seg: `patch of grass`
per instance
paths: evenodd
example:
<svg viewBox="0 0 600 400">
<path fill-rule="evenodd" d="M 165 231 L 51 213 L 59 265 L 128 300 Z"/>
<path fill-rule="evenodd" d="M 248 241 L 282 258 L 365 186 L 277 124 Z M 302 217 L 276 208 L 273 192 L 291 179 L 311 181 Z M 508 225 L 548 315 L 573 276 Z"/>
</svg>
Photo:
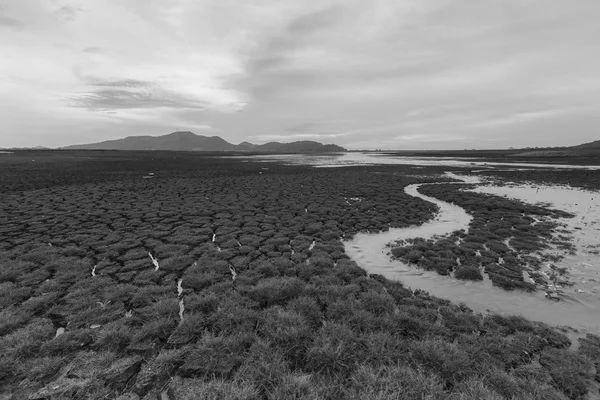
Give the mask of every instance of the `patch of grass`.
<svg viewBox="0 0 600 400">
<path fill-rule="evenodd" d="M 595 368 L 595 380 L 600 383 L 600 336 L 588 333 L 585 337 L 579 339 L 579 347 L 578 352 L 586 357 L 594 364 Z"/>
<path fill-rule="evenodd" d="M 299 278 L 279 277 L 266 279 L 260 282 L 255 286 L 248 288 L 248 296 L 258 303 L 262 307 L 268 307 L 274 305 L 284 305 L 289 301 L 301 295 L 304 289 L 305 285 Z"/>
<path fill-rule="evenodd" d="M 257 328 L 257 331 L 261 338 L 265 339 L 274 345 L 286 359 L 295 368 L 300 368 L 303 366 L 306 352 L 312 340 L 312 333 L 309 325 L 301 314 L 294 311 L 284 309 L 277 307 L 272 307 L 264 312 Z"/>
<path fill-rule="evenodd" d="M 196 341 L 201 335 L 208 324 L 207 317 L 201 313 L 186 313 L 184 319 L 174 330 L 168 339 L 168 343 L 178 345 L 180 345 Z"/>
<path fill-rule="evenodd" d="M 207 332 L 189 351 L 186 355 L 183 363 L 180 368 L 181 375 L 188 377 L 215 377 L 230 378 L 244 361 L 246 353 L 255 340 L 253 335 L 244 333 L 240 333 L 233 335 L 213 335 Z"/>
<path fill-rule="evenodd" d="M 323 327 L 316 333 L 312 346 L 307 350 L 306 357 L 306 370 L 316 373 L 330 375 L 339 375 L 346 376 L 352 373 L 357 366 L 361 357 L 361 352 L 362 346 L 357 336 L 347 327 L 341 324 L 333 323 L 325 323 Z"/>
<path fill-rule="evenodd" d="M 356 400 L 378 400 L 395 399 L 399 400 L 426 399 L 443 399 L 445 394 L 442 381 L 435 375 L 423 373 L 406 366 L 380 366 L 378 367 L 360 367 L 353 374 L 351 378 L 350 388 L 346 398 Z"/>
<path fill-rule="evenodd" d="M 265 395 L 282 382 L 283 377 L 290 373 L 290 369 L 289 364 L 283 355 L 277 350 L 270 346 L 268 342 L 258 341 L 253 344 L 243 362 L 240 366 L 235 375 L 236 379 L 241 381 L 252 382 L 261 394 Z"/>
<path fill-rule="evenodd" d="M 132 343 L 149 342 L 157 341 L 166 342 L 177 326 L 177 319 L 172 316 L 154 316 L 141 326 L 135 329 L 132 339 Z"/>
<path fill-rule="evenodd" d="M 4 357 L 11 357 L 16 359 L 33 356 L 39 352 L 41 346 L 47 341 L 53 338 L 55 334 L 55 330 L 49 320 L 45 319 L 34 319 L 26 325 L 5 336 L 0 337 L 0 346 Z"/>
<path fill-rule="evenodd" d="M 104 326 L 99 330 L 93 346 L 95 349 L 116 352 L 121 352 L 127 348 L 134 336 L 135 332 L 130 326 L 127 326 L 123 320 L 116 320 Z"/>
<path fill-rule="evenodd" d="M 424 340 L 411 343 L 411 357 L 414 363 L 428 372 L 437 375 L 441 379 L 445 386 L 452 387 L 463 381 L 477 372 L 478 366 L 473 363 L 469 354 L 454 343 L 450 343 L 440 340 Z"/>
<path fill-rule="evenodd" d="M 462 265 L 456 267 L 454 273 L 455 278 L 462 280 L 469 280 L 480 281 L 484 279 L 478 267 L 470 265 Z"/>
<path fill-rule="evenodd" d="M 588 392 L 587 380 L 591 378 L 592 364 L 586 357 L 582 357 L 574 353 L 558 349 L 546 349 L 541 353 L 539 362 L 543 367 L 547 369 L 552 379 L 551 384 L 555 387 L 560 390 L 571 399 L 582 399 Z"/>
<path fill-rule="evenodd" d="M 96 332 L 90 329 L 81 329 L 73 331 L 65 331 L 63 334 L 48 341 L 43 344 L 40 349 L 40 354 L 45 355 L 65 355 L 82 350 L 87 349 L 95 340 Z"/>
<path fill-rule="evenodd" d="M 259 392 L 255 387 L 252 382 L 235 380 L 213 379 L 207 381 L 196 379 L 188 379 L 176 377 L 169 385 L 173 394 L 174 398 L 185 400 L 205 399 L 206 400 L 253 400 L 259 398 Z"/>
</svg>

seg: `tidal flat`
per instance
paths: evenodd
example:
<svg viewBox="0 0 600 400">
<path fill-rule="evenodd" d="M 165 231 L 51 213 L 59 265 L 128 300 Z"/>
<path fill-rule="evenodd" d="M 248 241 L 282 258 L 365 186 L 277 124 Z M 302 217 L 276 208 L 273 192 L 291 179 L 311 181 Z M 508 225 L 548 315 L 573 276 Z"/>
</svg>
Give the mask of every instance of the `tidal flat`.
<svg viewBox="0 0 600 400">
<path fill-rule="evenodd" d="M 391 157 L 360 155 L 237 157 L 187 152 L 52 151 L 17 151 L 0 156 L 0 395 L 17 398 L 131 398 L 316 399 L 451 398 L 462 399 L 598 399 L 600 348 L 598 298 L 593 279 L 600 269 L 600 257 L 591 239 L 598 231 L 595 208 L 599 205 L 600 171 L 592 166 L 493 165 L 484 161 L 442 159 L 393 163 Z M 590 196 L 586 211 L 542 193 L 568 183 Z M 548 291 L 556 291 L 559 301 L 545 297 Z"/>
</svg>

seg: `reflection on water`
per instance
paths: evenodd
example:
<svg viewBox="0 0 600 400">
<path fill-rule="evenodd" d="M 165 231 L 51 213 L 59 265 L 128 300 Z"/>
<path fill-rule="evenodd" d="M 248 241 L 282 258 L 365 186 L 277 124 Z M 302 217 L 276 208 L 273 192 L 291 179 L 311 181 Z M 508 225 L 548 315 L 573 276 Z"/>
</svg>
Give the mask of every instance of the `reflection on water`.
<svg viewBox="0 0 600 400">
<path fill-rule="evenodd" d="M 479 161 L 479 158 L 463 158 L 459 159 L 451 157 L 421 157 L 391 156 L 386 154 L 361 152 L 354 152 L 350 153 L 341 153 L 317 155 L 289 154 L 260 155 L 244 156 L 232 156 L 236 158 L 244 158 L 269 162 L 277 161 L 292 165 L 308 165 L 316 167 L 337 167 L 354 166 L 377 165 L 407 165 L 430 166 L 477 167 L 492 168 L 497 166 L 524 167 L 561 168 L 595 170 L 600 170 L 600 166 L 586 166 L 553 164 L 513 163 L 508 163 Z"/>
</svg>

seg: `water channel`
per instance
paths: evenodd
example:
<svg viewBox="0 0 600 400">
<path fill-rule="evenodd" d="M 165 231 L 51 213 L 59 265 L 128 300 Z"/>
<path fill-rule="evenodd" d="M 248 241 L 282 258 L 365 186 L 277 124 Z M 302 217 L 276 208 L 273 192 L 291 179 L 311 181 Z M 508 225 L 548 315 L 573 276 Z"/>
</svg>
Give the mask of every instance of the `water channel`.
<svg viewBox="0 0 600 400">
<path fill-rule="evenodd" d="M 547 299 L 543 290 L 529 293 L 520 290 L 506 291 L 493 285 L 484 272 L 484 280 L 479 282 L 463 281 L 412 266 L 390 257 L 388 243 L 419 237 L 427 239 L 448 234 L 455 230 L 467 229 L 472 218 L 463 208 L 419 193 L 420 184 L 410 185 L 405 188 L 406 193 L 437 205 L 440 211 L 434 219 L 421 225 L 404 228 L 392 228 L 385 232 L 356 234 L 352 240 L 344 242 L 345 252 L 369 273 L 380 274 L 390 279 L 401 281 L 405 286 L 426 291 L 432 295 L 466 305 L 477 312 L 492 312 L 508 315 L 512 314 L 558 326 L 569 326 L 579 331 L 600 334 L 600 237 L 600 193 L 584 191 L 568 187 L 532 185 L 491 186 L 482 184 L 479 177 L 464 175 L 446 174 L 465 183 L 479 184 L 474 191 L 513 198 L 532 203 L 541 203 L 576 214 L 575 218 L 560 220 L 570 232 L 577 249 L 576 254 L 566 256 L 560 265 L 566 265 L 575 284 L 561 301 L 557 302 Z M 247 157 L 268 162 L 279 162 L 317 167 L 337 167 L 394 164 L 421 166 L 444 166 L 482 169 L 478 173 L 495 170 L 500 167 L 510 169 L 547 168 L 597 170 L 600 166 L 585 166 L 519 163 L 490 163 L 476 160 L 441 157 L 411 157 L 387 156 L 370 153 L 345 153 L 347 154 L 306 156 L 302 155 L 270 155 Z"/>
<path fill-rule="evenodd" d="M 393 228 L 383 233 L 358 233 L 352 240 L 344 242 L 346 253 L 369 273 L 380 274 L 390 279 L 401 281 L 405 286 L 426 291 L 435 296 L 448 299 L 456 303 L 463 303 L 476 311 L 520 315 L 532 320 L 544 322 L 552 325 L 567 326 L 586 332 L 600 333 L 600 301 L 581 301 L 570 295 L 559 302 L 548 300 L 543 291 L 528 293 L 520 290 L 506 291 L 494 286 L 484 273 L 484 282 L 466 282 L 408 265 L 398 260 L 391 259 L 387 245 L 394 241 L 420 237 L 427 239 L 437 236 L 444 236 L 456 230 L 463 229 L 467 230 L 472 217 L 459 207 L 419 193 L 418 188 L 424 184 L 416 184 L 405 187 L 405 193 L 433 203 L 439 207 L 439 213 L 434 219 L 421 225 L 404 228 Z M 475 183 L 476 179 L 462 179 L 467 183 Z"/>
</svg>

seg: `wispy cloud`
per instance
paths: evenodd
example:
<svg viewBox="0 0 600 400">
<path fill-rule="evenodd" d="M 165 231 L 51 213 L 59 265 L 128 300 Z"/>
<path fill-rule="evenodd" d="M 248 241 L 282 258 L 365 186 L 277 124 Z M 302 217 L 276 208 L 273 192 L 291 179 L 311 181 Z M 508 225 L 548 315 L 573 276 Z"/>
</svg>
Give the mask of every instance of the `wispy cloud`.
<svg viewBox="0 0 600 400">
<path fill-rule="evenodd" d="M 84 108 L 94 111 L 106 111 L 137 108 L 141 109 L 164 108 L 177 108 L 202 110 L 206 107 L 206 103 L 201 101 L 186 97 L 185 95 L 163 88 L 159 84 L 135 80 L 131 80 L 100 82 L 92 86 L 92 91 L 73 95 L 67 98 L 71 106 Z"/>
<path fill-rule="evenodd" d="M 16 19 L 6 16 L 0 15 L 0 27 L 14 28 L 18 28 L 25 25 L 24 24 L 24 23 Z"/>
<path fill-rule="evenodd" d="M 94 54 L 94 53 L 98 54 L 103 52 L 103 49 L 99 47 L 95 46 L 88 46 L 81 50 L 85 53 L 90 53 Z"/>
</svg>

